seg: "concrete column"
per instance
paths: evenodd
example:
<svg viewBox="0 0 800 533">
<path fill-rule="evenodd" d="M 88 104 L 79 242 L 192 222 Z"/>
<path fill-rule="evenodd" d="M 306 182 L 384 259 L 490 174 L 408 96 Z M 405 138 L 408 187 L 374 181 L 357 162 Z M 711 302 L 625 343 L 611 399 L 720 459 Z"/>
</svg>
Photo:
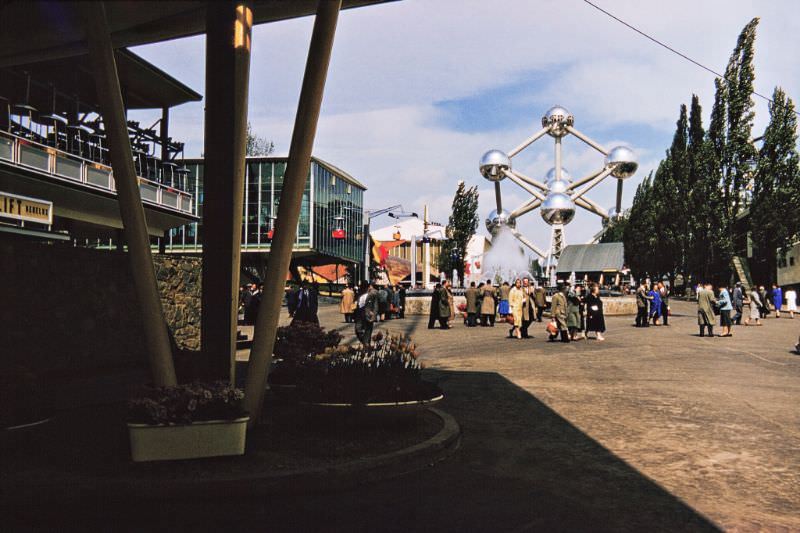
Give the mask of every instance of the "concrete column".
<svg viewBox="0 0 800 533">
<path fill-rule="evenodd" d="M 267 267 L 263 296 L 258 314 L 250 356 L 245 394 L 245 408 L 250 414 L 250 426 L 255 425 L 259 418 L 272 355 L 284 291 L 285 277 L 289 268 L 301 206 L 303 192 L 310 168 L 310 161 L 324 90 L 341 0 L 320 0 L 318 6 L 301 90 L 275 229 Z"/>
<path fill-rule="evenodd" d="M 162 115 L 159 132 L 161 147 L 161 153 L 160 153 L 162 162 L 165 162 L 169 160 L 168 142 L 169 134 L 169 108 L 165 106 L 162 110 Z"/>
<path fill-rule="evenodd" d="M 104 2 L 92 3 L 80 3 L 85 25 L 88 45 L 98 99 L 103 118 L 117 191 L 120 212 L 137 299 L 141 308 L 144 331 L 144 345 L 149 361 L 154 385 L 176 385 L 176 378 L 167 327 L 164 317 L 156 281 L 145 217 L 133 161 L 116 63 L 105 15 Z"/>
<path fill-rule="evenodd" d="M 203 279 L 201 333 L 202 351 L 211 361 L 213 375 L 221 379 L 234 379 L 239 275 L 241 255 L 241 237 L 244 187 L 245 159 L 252 10 L 248 2 L 207 2 L 206 39 L 205 152 L 204 185 L 202 272 Z"/>
</svg>

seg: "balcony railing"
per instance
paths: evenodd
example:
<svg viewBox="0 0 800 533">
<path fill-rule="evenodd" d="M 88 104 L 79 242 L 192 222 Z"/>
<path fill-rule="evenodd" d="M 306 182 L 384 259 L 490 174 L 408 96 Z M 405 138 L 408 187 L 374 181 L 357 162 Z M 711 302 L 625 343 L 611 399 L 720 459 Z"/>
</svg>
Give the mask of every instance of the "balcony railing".
<svg viewBox="0 0 800 533">
<path fill-rule="evenodd" d="M 0 130 L 0 162 L 44 173 L 54 178 L 80 184 L 88 188 L 116 193 L 116 188 L 112 168 L 107 166 L 32 140 L 19 137 L 11 133 Z M 188 214 L 193 214 L 194 201 L 191 194 L 169 186 L 140 177 L 138 179 L 140 194 L 144 203 Z"/>
</svg>

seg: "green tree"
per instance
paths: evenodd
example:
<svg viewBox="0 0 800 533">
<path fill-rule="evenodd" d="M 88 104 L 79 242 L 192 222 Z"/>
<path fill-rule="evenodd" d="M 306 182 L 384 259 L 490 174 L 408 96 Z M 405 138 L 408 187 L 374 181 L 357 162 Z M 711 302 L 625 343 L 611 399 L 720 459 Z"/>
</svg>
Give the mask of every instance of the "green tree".
<svg viewBox="0 0 800 533">
<path fill-rule="evenodd" d="M 770 122 L 764 134 L 763 144 L 759 154 L 754 180 L 753 195 L 749 215 L 749 225 L 753 243 L 754 257 L 751 267 L 757 278 L 767 282 L 775 282 L 778 253 L 783 257 L 789 246 L 794 243 L 800 229 L 800 171 L 798 167 L 797 136 L 797 118 L 792 100 L 786 96 L 782 89 L 775 88 L 770 107 Z"/>
<path fill-rule="evenodd" d="M 754 89 L 753 84 L 755 76 L 753 64 L 755 35 L 759 20 L 756 16 L 747 24 L 740 34 L 725 71 L 724 83 L 726 87 L 726 126 L 725 147 L 722 154 L 722 166 L 723 192 L 727 214 L 726 227 L 733 234 L 733 225 L 742 203 L 744 189 L 748 182 L 751 171 L 750 163 L 754 160 L 757 154 L 751 140 L 754 115 L 753 109 L 754 103 L 752 97 Z"/>
<path fill-rule="evenodd" d="M 477 186 L 467 189 L 463 181 L 459 181 L 452 205 L 451 214 L 446 229 L 447 239 L 443 242 L 438 261 L 438 268 L 449 275 L 454 270 L 458 271 L 459 279 L 464 280 L 464 263 L 468 242 L 477 230 L 479 219 L 477 214 L 478 204 L 478 195 Z"/>
<path fill-rule="evenodd" d="M 624 242 L 624 233 L 628 220 L 627 213 L 609 220 L 605 224 L 604 230 L 600 241 L 601 243 L 620 242 Z"/>
<path fill-rule="evenodd" d="M 248 122 L 247 127 L 246 150 L 246 156 L 268 156 L 274 152 L 274 143 L 261 136 L 254 132 L 250 123 Z"/>
<path fill-rule="evenodd" d="M 627 221 L 623 230 L 623 240 L 625 251 L 625 262 L 636 276 L 641 277 L 655 273 L 655 255 L 653 251 L 656 215 L 653 203 L 653 173 L 651 172 L 636 189 L 632 205 L 628 213 Z"/>
</svg>

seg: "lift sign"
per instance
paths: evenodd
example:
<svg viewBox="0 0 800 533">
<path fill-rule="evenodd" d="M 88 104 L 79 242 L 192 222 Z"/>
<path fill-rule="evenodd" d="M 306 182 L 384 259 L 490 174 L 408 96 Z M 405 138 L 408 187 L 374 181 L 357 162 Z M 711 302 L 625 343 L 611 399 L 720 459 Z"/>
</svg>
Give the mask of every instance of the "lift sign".
<svg viewBox="0 0 800 533">
<path fill-rule="evenodd" d="M 52 225 L 52 202 L 0 192 L 0 218 L 6 218 L 28 222 Z"/>
</svg>

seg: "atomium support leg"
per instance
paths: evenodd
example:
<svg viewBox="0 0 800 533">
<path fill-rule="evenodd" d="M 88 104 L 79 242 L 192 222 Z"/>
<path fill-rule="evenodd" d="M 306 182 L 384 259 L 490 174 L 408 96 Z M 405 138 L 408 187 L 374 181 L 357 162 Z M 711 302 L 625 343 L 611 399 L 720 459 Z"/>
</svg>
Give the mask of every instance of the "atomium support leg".
<svg viewBox="0 0 800 533">
<path fill-rule="evenodd" d="M 544 201 L 545 199 L 544 195 L 520 179 L 513 173 L 509 171 L 504 171 L 504 174 L 513 182 L 530 194 L 541 201 Z M 500 184 L 495 184 L 498 186 Z"/>
<path fill-rule="evenodd" d="M 608 156 L 608 151 L 590 138 L 573 127 L 571 126 L 565 126 L 566 130 L 585 143 L 591 147 L 598 151 L 604 155 Z"/>
<path fill-rule="evenodd" d="M 574 201 L 580 198 L 611 174 L 613 170 L 612 168 L 608 168 L 599 174 L 591 181 L 582 188 L 571 195 L 571 199 Z"/>
<path fill-rule="evenodd" d="M 499 182 L 495 182 L 494 184 L 496 201 L 497 211 L 497 213 L 502 213 L 502 203 L 500 183 Z"/>
<path fill-rule="evenodd" d="M 509 219 L 515 219 L 539 207 L 543 202 L 537 198 L 534 198 L 524 203 L 516 209 L 510 214 Z"/>
<path fill-rule="evenodd" d="M 523 244 L 535 253 L 544 259 L 546 258 L 546 254 L 515 229 L 510 229 L 513 235 Z"/>
<path fill-rule="evenodd" d="M 513 157 L 519 153 L 531 144 L 543 136 L 549 131 L 550 127 L 544 127 L 508 153 L 508 157 Z"/>
</svg>

